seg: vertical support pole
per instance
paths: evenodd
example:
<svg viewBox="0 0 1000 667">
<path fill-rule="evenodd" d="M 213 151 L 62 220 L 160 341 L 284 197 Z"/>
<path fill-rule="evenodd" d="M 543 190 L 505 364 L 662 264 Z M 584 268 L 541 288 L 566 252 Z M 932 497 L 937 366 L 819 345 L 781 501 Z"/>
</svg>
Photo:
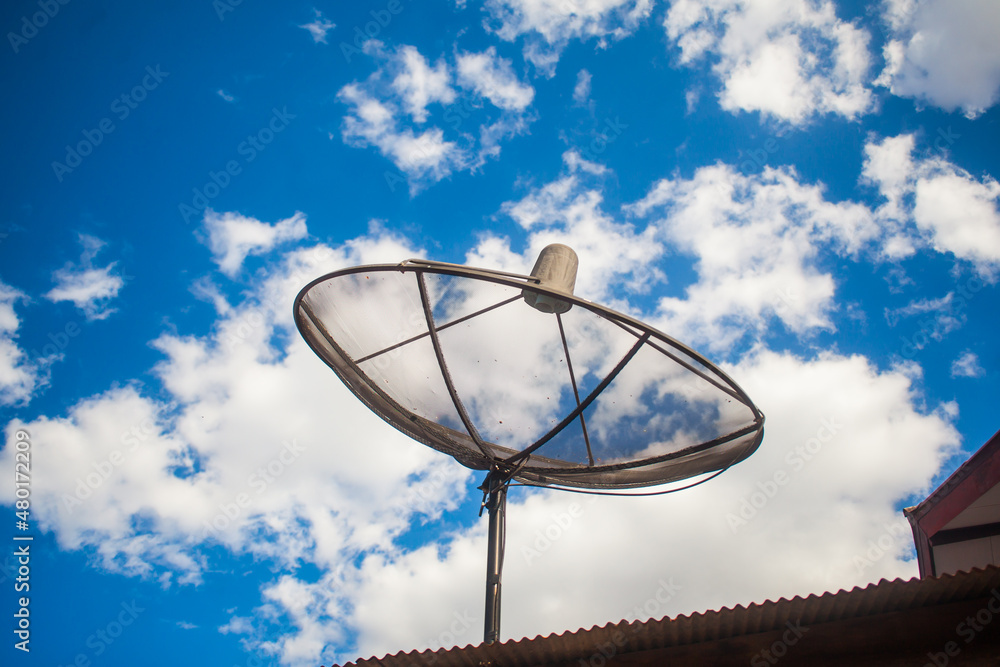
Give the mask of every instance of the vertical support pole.
<svg viewBox="0 0 1000 667">
<path fill-rule="evenodd" d="M 505 531 L 505 516 L 507 484 L 498 481 L 494 475 L 489 474 L 485 483 L 489 492 L 486 506 L 489 513 L 488 549 L 487 568 L 485 618 L 484 643 L 491 644 L 499 640 L 501 599 L 501 578 L 504 555 Z"/>
</svg>

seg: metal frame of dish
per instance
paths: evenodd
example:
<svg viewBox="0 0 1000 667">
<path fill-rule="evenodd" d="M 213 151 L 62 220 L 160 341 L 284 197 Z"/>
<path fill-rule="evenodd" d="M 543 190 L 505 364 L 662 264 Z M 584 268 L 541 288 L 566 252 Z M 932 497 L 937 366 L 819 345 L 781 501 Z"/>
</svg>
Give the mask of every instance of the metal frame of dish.
<svg viewBox="0 0 1000 667">
<path fill-rule="evenodd" d="M 489 471 L 481 487 L 485 495 L 481 508 L 489 511 L 489 538 L 484 639 L 489 644 L 499 639 L 500 587 L 504 547 L 506 491 L 512 479 L 527 485 L 573 490 L 586 488 L 598 493 L 660 485 L 711 472 L 720 472 L 752 455 L 763 439 L 764 415 L 728 375 L 694 350 L 665 334 L 633 318 L 559 290 L 547 288 L 537 277 L 411 258 L 398 264 L 365 265 L 334 271 L 312 281 L 298 293 L 293 306 L 294 322 L 310 347 L 367 407 L 395 428 L 419 442 L 450 455 L 468 468 Z M 542 437 L 518 451 L 482 439 L 453 384 L 438 335 L 443 330 L 522 298 L 527 293 L 562 301 L 584 309 L 612 323 L 636 337 L 630 350 L 585 398 L 579 395 L 561 315 L 555 312 L 577 406 Z M 633 461 L 595 465 L 583 412 L 615 378 L 643 345 L 649 345 L 751 410 L 754 421 L 730 433 L 662 455 Z M 381 272 L 414 273 L 428 330 L 355 360 L 340 346 L 305 299 L 314 286 L 348 275 Z M 466 431 L 461 432 L 411 412 L 386 393 L 358 366 L 362 362 L 429 336 L 447 389 Z M 522 290 L 517 295 L 445 323 L 436 324 L 423 275 L 436 274 L 486 281 Z M 543 457 L 535 452 L 577 420 L 590 457 L 587 465 Z M 742 437 L 743 444 L 713 458 L 713 450 Z M 698 368 L 677 353 L 697 362 L 712 374 Z"/>
</svg>

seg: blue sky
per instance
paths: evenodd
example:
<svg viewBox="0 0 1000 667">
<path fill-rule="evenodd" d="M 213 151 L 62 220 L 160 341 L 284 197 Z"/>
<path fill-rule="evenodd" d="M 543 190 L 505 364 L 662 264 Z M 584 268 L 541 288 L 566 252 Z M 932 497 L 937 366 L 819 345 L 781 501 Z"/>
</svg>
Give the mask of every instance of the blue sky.
<svg viewBox="0 0 1000 667">
<path fill-rule="evenodd" d="M 301 340 L 291 320 L 291 299 L 309 280 L 342 267 L 419 257 L 526 273 L 544 244 L 566 242 L 581 256 L 576 294 L 642 318 L 720 363 L 767 414 L 766 439 L 757 454 L 708 484 L 673 496 L 625 500 L 512 490 L 501 636 L 513 638 L 850 587 L 918 573 L 901 508 L 916 503 L 996 431 L 998 292 L 1000 261 L 1000 45 L 1000 7 L 990 0 L 889 0 L 879 3 L 774 0 L 747 7 L 735 0 L 514 0 L 341 3 L 184 2 L 171 4 L 6 2 L 1 10 L 5 177 L 0 198 L 0 305 L 1 517 L 14 527 L 16 443 L 30 441 L 30 655 L 14 649 L 15 541 L 0 555 L 6 655 L 16 664 L 170 664 L 193 658 L 215 664 L 324 664 L 409 649 L 476 643 L 481 639 L 486 520 L 477 518 L 479 475 L 401 435 L 367 412 Z"/>
</svg>

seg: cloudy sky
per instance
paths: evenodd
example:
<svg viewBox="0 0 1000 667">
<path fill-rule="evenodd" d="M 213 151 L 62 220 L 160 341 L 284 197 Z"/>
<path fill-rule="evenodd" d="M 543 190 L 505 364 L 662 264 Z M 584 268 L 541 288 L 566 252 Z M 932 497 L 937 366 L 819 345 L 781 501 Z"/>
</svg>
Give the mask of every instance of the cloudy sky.
<svg viewBox="0 0 1000 667">
<path fill-rule="evenodd" d="M 8 535 L 32 536 L 29 592 L 18 592 L 14 540 L 0 551 L 0 598 L 11 664 L 147 664 L 310 665 L 481 640 L 486 541 L 478 474 L 403 436 L 366 410 L 304 343 L 292 324 L 292 298 L 307 281 L 338 268 L 419 257 L 526 273 L 543 245 L 563 241 L 581 257 L 576 294 L 640 317 L 718 362 L 768 415 L 765 440 L 755 455 L 707 484 L 675 495 L 625 500 L 513 488 L 510 496 L 501 636 L 513 638 L 828 591 L 918 573 L 902 508 L 917 503 L 996 431 L 1000 253 L 1000 8 L 994 0 L 886 0 L 881 3 L 815 0 L 474 0 L 269 3 L 210 0 L 172 4 L 16 1 L 1 8 L 4 176 L 0 191 L 0 513 Z M 11 618 L 24 594 L 30 597 L 30 655 L 13 649 Z M 31 483 L 16 487 L 15 454 L 28 442 Z M 17 530 L 16 488 L 30 488 L 28 530 Z"/>
</svg>

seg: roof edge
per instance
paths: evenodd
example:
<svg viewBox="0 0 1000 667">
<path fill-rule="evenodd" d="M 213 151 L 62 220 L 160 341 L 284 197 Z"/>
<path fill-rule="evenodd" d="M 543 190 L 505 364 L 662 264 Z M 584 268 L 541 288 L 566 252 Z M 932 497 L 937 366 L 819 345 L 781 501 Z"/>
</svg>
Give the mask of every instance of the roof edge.
<svg viewBox="0 0 1000 667">
<path fill-rule="evenodd" d="M 432 661 L 440 667 L 474 664 L 522 664 L 523 660 L 538 656 L 538 650 L 561 652 L 564 659 L 575 659 L 580 651 L 588 652 L 620 633 L 626 633 L 634 650 L 640 651 L 710 642 L 781 629 L 790 618 L 800 620 L 805 626 L 867 617 L 981 597 L 1000 587 L 1000 567 L 991 567 L 936 577 L 885 580 L 852 589 L 754 603 L 645 621 L 609 622 L 600 626 L 502 642 L 444 649 L 403 652 L 346 663 L 343 667 L 403 667 L 418 658 Z"/>
</svg>

